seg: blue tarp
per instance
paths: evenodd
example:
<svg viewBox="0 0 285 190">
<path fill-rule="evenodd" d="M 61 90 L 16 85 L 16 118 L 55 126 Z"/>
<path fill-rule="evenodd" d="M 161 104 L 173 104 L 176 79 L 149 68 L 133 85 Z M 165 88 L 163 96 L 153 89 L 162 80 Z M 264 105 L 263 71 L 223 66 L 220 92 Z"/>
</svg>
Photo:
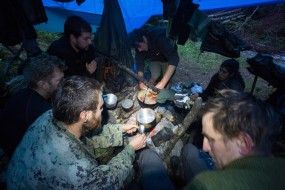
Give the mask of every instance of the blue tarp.
<svg viewBox="0 0 285 190">
<path fill-rule="evenodd" d="M 37 29 L 41 29 L 47 31 L 57 31 L 55 32 L 63 31 L 63 25 L 64 21 L 68 16 L 73 14 L 81 16 L 93 25 L 95 31 L 96 26 L 100 25 L 100 20 L 103 10 L 103 0 L 87 0 L 79 6 L 77 5 L 76 1 L 65 3 L 58 2 L 51 0 L 43 0 L 44 5 L 49 19 L 48 23 L 37 26 Z M 156 15 L 160 15 L 163 13 L 161 0 L 118 0 L 121 8 L 125 23 L 127 32 L 129 32 L 136 28 L 140 27 L 148 21 L 151 16 Z M 206 11 L 222 9 L 226 9 L 249 6 L 278 3 L 284 3 L 285 0 L 193 0 L 193 2 L 200 5 L 199 10 Z M 109 0 L 114 1 L 116 0 Z"/>
</svg>

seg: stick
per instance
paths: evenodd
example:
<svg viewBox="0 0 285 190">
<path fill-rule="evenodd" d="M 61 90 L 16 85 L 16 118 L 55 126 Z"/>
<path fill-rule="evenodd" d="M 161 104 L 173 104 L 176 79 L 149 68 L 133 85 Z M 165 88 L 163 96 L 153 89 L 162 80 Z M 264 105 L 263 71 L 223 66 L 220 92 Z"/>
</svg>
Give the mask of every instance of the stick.
<svg viewBox="0 0 285 190">
<path fill-rule="evenodd" d="M 201 109 L 202 105 L 202 99 L 200 98 L 198 98 L 195 102 L 191 110 L 190 111 L 186 116 L 182 123 L 180 124 L 179 125 L 177 133 L 169 142 L 168 146 L 164 152 L 161 156 L 162 160 L 169 165 L 170 163 L 170 158 L 169 156 L 172 150 L 177 142 L 183 135 L 189 127 L 192 122 L 196 120 L 198 112 Z"/>
</svg>

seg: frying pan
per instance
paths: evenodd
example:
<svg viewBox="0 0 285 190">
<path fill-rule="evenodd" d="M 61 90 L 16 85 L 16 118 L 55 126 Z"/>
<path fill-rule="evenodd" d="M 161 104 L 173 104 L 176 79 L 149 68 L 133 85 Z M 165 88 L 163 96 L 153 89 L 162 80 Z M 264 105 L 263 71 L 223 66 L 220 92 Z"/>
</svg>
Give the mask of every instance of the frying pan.
<svg viewBox="0 0 285 190">
<path fill-rule="evenodd" d="M 152 108 L 156 106 L 157 104 L 157 94 L 153 92 L 152 91 L 147 89 L 144 89 L 139 91 L 137 96 L 138 100 L 139 103 L 141 107 L 148 108 Z"/>
</svg>

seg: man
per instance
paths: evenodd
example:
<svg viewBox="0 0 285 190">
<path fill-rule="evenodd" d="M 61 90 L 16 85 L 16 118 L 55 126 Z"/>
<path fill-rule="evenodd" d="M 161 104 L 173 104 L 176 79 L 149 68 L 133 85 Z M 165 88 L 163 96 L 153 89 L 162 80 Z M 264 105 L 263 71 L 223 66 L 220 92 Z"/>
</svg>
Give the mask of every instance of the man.
<svg viewBox="0 0 285 190">
<path fill-rule="evenodd" d="M 11 97 L 5 105 L 0 116 L 1 126 L 1 132 L 0 137 L 1 146 L 5 151 L 8 156 L 11 157 L 16 147 L 19 143 L 26 131 L 30 124 L 31 124 L 43 113 L 51 108 L 51 104 L 50 99 L 52 94 L 57 87 L 58 83 L 64 76 L 63 70 L 67 68 L 66 67 L 63 61 L 56 57 L 44 53 L 40 55 L 31 59 L 24 71 L 24 79 L 29 87 L 20 90 Z"/>
<path fill-rule="evenodd" d="M 101 122 L 101 113 L 103 109 L 103 101 L 101 87 L 97 81 L 91 78 L 85 77 L 73 76 L 64 80 L 56 91 L 52 99 L 52 110 L 48 111 L 33 123 L 18 146 L 8 167 L 7 182 L 8 189 L 106 189 L 118 189 L 122 187 L 125 179 L 130 173 L 132 169 L 132 163 L 135 157 L 135 151 L 145 146 L 146 138 L 144 134 L 134 136 L 121 152 L 116 156 L 106 165 L 98 165 L 95 156 L 85 140 L 85 136 L 89 131 L 97 130 Z"/>
<path fill-rule="evenodd" d="M 96 70 L 97 64 L 95 60 L 95 51 L 91 41 L 92 29 L 90 25 L 85 20 L 78 16 L 71 16 L 67 18 L 67 19 L 64 25 L 64 35 L 59 39 L 53 42 L 48 49 L 47 53 L 54 55 L 64 60 L 68 68 L 65 72 L 65 76 L 78 75 L 93 76 Z"/>
<path fill-rule="evenodd" d="M 150 60 L 149 68 L 151 75 L 150 82 L 155 85 L 156 88 L 161 89 L 165 88 L 169 82 L 177 66 L 179 61 L 179 57 L 177 52 L 177 48 L 166 36 L 166 29 L 157 27 L 158 28 L 135 29 L 129 36 L 129 42 L 132 48 L 135 48 L 136 52 L 135 56 L 138 74 L 139 76 L 144 77 L 144 65 L 146 60 Z M 146 88 L 145 84 L 141 83 L 139 85 L 142 90 Z M 163 74 L 161 77 L 161 73 Z"/>
<path fill-rule="evenodd" d="M 278 115 L 270 106 L 261 101 L 256 99 L 250 94 L 229 90 L 222 90 L 216 97 L 208 100 L 203 110 L 202 119 L 204 140 L 203 145 L 203 150 L 209 153 L 218 171 L 209 171 L 203 172 L 197 175 L 185 189 L 285 189 L 285 184 L 284 180 L 285 172 L 282 168 L 285 168 L 285 161 L 284 157 L 276 157 L 272 155 L 271 151 L 274 143 L 280 130 L 280 124 Z M 139 164 L 142 170 L 146 169 L 147 164 Z M 162 167 L 157 158 L 151 162 L 155 162 Z M 193 165 L 198 164 L 189 162 L 188 164 Z M 142 161 L 146 156 L 142 154 Z M 149 153 L 147 158 L 151 160 Z"/>
</svg>

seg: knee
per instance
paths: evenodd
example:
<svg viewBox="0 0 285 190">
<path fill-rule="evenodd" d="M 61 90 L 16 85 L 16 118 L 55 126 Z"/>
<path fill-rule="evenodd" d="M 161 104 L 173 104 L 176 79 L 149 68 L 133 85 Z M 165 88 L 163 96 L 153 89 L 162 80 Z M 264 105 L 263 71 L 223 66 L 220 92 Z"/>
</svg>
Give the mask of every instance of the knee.
<svg viewBox="0 0 285 190">
<path fill-rule="evenodd" d="M 192 144 L 190 143 L 188 144 L 187 144 L 182 148 L 181 153 L 182 158 L 185 157 L 183 158 L 196 157 L 198 154 L 198 148 Z"/>
<path fill-rule="evenodd" d="M 139 156 L 139 160 L 147 160 L 157 158 L 159 158 L 159 155 L 154 151 L 150 149 L 145 149 L 147 150 L 143 150 L 140 154 Z"/>
</svg>

